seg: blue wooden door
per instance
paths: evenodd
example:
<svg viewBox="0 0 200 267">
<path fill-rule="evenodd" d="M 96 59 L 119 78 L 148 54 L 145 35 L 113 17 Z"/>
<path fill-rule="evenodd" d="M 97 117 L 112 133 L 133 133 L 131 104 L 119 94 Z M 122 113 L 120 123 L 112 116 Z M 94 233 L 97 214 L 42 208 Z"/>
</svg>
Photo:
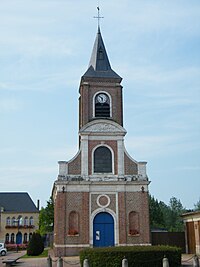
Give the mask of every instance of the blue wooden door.
<svg viewBox="0 0 200 267">
<path fill-rule="evenodd" d="M 95 216 L 93 223 L 93 246 L 96 247 L 105 247 L 114 246 L 114 221 L 113 217 L 109 213 L 103 212 L 101 212 Z"/>
<path fill-rule="evenodd" d="M 16 236 L 16 244 L 22 244 L 22 233 L 20 232 L 18 232 Z"/>
</svg>

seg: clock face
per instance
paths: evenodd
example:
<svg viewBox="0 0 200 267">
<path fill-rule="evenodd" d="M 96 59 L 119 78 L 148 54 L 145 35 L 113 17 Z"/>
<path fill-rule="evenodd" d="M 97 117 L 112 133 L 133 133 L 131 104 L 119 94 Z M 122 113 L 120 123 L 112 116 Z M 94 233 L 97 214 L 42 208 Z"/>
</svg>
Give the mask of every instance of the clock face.
<svg viewBox="0 0 200 267">
<path fill-rule="evenodd" d="M 108 97 L 106 96 L 108 95 L 106 95 L 102 93 L 97 96 L 97 101 L 100 103 L 105 103 L 106 102 Z"/>
</svg>

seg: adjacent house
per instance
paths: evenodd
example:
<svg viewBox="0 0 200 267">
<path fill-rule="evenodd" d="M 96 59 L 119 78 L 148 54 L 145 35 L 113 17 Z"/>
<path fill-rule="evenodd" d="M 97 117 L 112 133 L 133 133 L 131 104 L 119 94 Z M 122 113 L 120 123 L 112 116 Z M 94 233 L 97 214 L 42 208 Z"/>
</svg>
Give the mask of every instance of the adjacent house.
<svg viewBox="0 0 200 267">
<path fill-rule="evenodd" d="M 7 244 L 26 244 L 30 239 L 33 233 L 38 229 L 39 217 L 39 210 L 34 203 L 30 197 L 28 193 L 20 193 L 4 192 L 0 194 L 0 242 L 4 242 Z"/>
<path fill-rule="evenodd" d="M 194 211 L 196 212 L 192 212 L 186 213 L 181 216 L 183 219 L 185 227 L 185 231 L 186 247 L 186 253 L 195 254 L 200 254 L 200 211 Z"/>
</svg>

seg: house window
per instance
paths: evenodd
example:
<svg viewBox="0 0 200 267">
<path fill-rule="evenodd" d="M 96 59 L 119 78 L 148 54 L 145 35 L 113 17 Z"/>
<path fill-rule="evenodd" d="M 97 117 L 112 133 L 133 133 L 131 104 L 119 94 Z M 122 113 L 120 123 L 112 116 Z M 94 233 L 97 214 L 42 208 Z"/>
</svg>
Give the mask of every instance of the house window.
<svg viewBox="0 0 200 267">
<path fill-rule="evenodd" d="M 69 218 L 69 226 L 68 235 L 77 235 L 79 232 L 79 215 L 76 211 L 72 211 L 71 213 L 70 211 Z"/>
<path fill-rule="evenodd" d="M 24 225 L 27 226 L 28 226 L 29 222 L 28 217 L 25 217 L 24 220 Z"/>
<path fill-rule="evenodd" d="M 19 215 L 16 223 L 18 224 L 16 225 L 22 226 L 23 224 L 23 219 L 21 215 Z"/>
<path fill-rule="evenodd" d="M 32 216 L 31 216 L 29 220 L 30 227 L 31 226 L 35 225 L 34 224 L 34 220 Z"/>
<path fill-rule="evenodd" d="M 133 211 L 129 213 L 129 235 L 138 235 L 139 233 L 139 214 L 137 212 Z"/>
<path fill-rule="evenodd" d="M 5 236 L 5 243 L 8 244 L 9 242 L 9 234 L 8 232 Z"/>
<path fill-rule="evenodd" d="M 27 243 L 28 241 L 28 236 L 26 232 L 24 235 L 24 239 L 23 243 Z"/>
<path fill-rule="evenodd" d="M 99 117 L 103 118 L 110 117 L 110 99 L 108 95 L 104 93 L 98 93 L 95 97 L 95 117 Z"/>
<path fill-rule="evenodd" d="M 15 226 L 16 225 L 15 218 L 16 217 L 12 217 L 12 226 Z"/>
<path fill-rule="evenodd" d="M 15 242 L 15 236 L 13 232 L 11 235 L 11 243 L 14 244 Z"/>
<path fill-rule="evenodd" d="M 6 222 L 6 226 L 10 226 L 11 225 L 11 221 L 10 217 L 7 217 Z"/>
<path fill-rule="evenodd" d="M 30 233 L 29 236 L 29 241 L 30 241 L 32 237 L 32 233 Z"/>
<path fill-rule="evenodd" d="M 94 173 L 112 173 L 112 154 L 109 148 L 108 148 L 104 146 L 99 146 L 94 152 Z"/>
</svg>

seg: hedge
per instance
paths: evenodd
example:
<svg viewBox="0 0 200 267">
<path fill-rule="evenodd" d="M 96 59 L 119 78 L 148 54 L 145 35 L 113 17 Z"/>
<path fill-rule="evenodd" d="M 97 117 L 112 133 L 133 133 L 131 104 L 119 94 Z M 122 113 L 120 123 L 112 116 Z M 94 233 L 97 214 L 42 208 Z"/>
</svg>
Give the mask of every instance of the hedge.
<svg viewBox="0 0 200 267">
<path fill-rule="evenodd" d="M 130 246 L 128 247 L 120 247 L 98 248 L 93 248 L 85 249 L 80 252 L 80 258 L 81 266 L 83 266 L 84 259 L 88 259 L 90 267 L 122 267 L 122 261 L 124 257 L 128 260 L 128 267 L 162 267 L 162 261 L 165 255 L 168 258 L 170 267 L 177 267 L 181 266 L 181 248 L 166 246 Z"/>
<path fill-rule="evenodd" d="M 17 249 L 20 250 L 26 250 L 26 249 L 28 245 L 29 244 L 5 244 L 5 248 L 6 247 L 8 251 L 16 251 Z"/>
</svg>

